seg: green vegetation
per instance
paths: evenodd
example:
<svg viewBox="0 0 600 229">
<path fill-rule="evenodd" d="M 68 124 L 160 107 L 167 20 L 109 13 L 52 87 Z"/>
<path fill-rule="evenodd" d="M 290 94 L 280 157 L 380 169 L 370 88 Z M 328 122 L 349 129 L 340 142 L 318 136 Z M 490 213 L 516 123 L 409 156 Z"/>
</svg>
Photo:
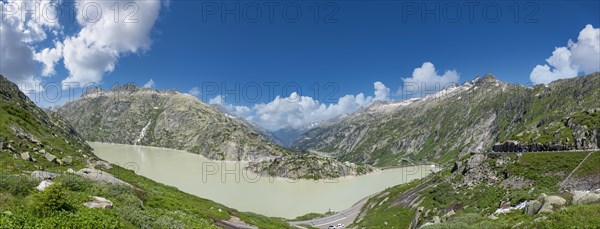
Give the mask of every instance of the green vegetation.
<svg viewBox="0 0 600 229">
<path fill-rule="evenodd" d="M 353 225 L 360 227 L 367 226 L 375 228 L 408 228 L 418 208 L 423 207 L 419 221 L 419 225 L 433 221 L 434 215 L 441 218 L 451 210 L 456 214 L 441 224 L 430 225 L 425 228 L 511 228 L 518 224 L 517 228 L 569 228 L 573 227 L 582 228 L 598 225 L 600 205 L 578 206 L 569 206 L 562 210 L 532 216 L 524 214 L 522 210 L 516 210 L 506 214 L 500 214 L 496 220 L 486 217 L 496 211 L 502 201 L 509 201 L 511 206 L 527 201 L 535 199 L 542 193 L 564 196 L 569 201 L 572 195 L 568 193 L 560 193 L 559 185 L 577 166 L 586 156 L 588 152 L 558 152 L 554 153 L 527 153 L 520 156 L 513 154 L 507 154 L 489 158 L 484 161 L 473 174 L 462 174 L 462 168 L 453 173 L 447 170 L 431 175 L 425 180 L 415 181 L 390 188 L 378 195 L 369 199 L 361 211 L 362 218 L 358 218 Z M 573 175 L 580 177 L 597 176 L 600 172 L 600 152 L 594 152 Z M 526 185 L 520 188 L 512 188 L 504 186 L 505 177 L 520 178 L 525 182 L 529 182 L 531 186 Z M 479 173 L 483 172 L 485 177 L 480 183 L 470 187 L 459 185 L 474 182 Z M 465 166 L 471 155 L 459 159 Z M 490 176 L 501 176 L 496 180 L 484 180 Z M 505 161 L 500 166 L 496 165 L 499 160 Z M 471 176 L 470 181 L 464 182 L 467 176 Z M 487 167 L 490 172 L 485 172 Z"/>
<path fill-rule="evenodd" d="M 413 181 L 408 183 L 389 188 L 382 192 L 382 194 L 370 198 L 366 204 L 362 208 L 361 212 L 366 212 L 365 217 L 352 225 L 359 227 L 377 228 L 381 227 L 390 228 L 408 228 L 415 212 L 415 210 L 393 202 L 395 197 L 399 196 L 406 191 L 416 187 L 421 181 Z"/>
<path fill-rule="evenodd" d="M 324 217 L 329 216 L 335 214 L 334 212 L 328 212 L 326 213 L 310 213 L 300 216 L 299 216 L 294 219 L 288 221 L 306 221 L 310 220 Z"/>
<path fill-rule="evenodd" d="M 285 220 L 241 212 L 211 201 L 182 192 L 175 188 L 161 184 L 137 175 L 132 171 L 114 165 L 109 169 L 99 168 L 134 186 L 107 184 L 93 181 L 65 172 L 69 169 L 79 170 L 84 167 L 93 166 L 99 159 L 93 155 L 90 147 L 82 140 L 68 124 L 54 113 L 37 108 L 15 85 L 0 76 L 0 142 L 4 149 L 0 149 L 0 228 L 133 228 L 218 228 L 214 225 L 220 221 L 237 217 L 249 224 L 264 228 L 289 228 Z M 54 183 L 43 191 L 39 191 L 35 188 L 41 181 L 31 179 L 30 172 L 40 170 L 59 174 Z M 105 198 L 113 202 L 112 209 L 89 209 L 83 204 L 93 200 L 93 196 Z M 60 159 L 70 156 L 72 160 L 71 165 L 45 160 L 42 149 Z M 34 160 L 25 160 L 20 157 L 22 152 L 27 152 Z"/>
<path fill-rule="evenodd" d="M 505 215 L 500 215 L 497 220 L 491 219 L 475 213 L 460 214 L 441 224 L 436 224 L 423 227 L 425 229 L 445 229 L 464 228 L 468 229 L 489 228 L 596 228 L 600 223 L 600 205 L 596 204 L 594 205 L 580 205 L 570 206 L 564 209 L 551 213 L 544 214 L 541 216 L 529 216 L 517 211 L 509 213 Z"/>
<path fill-rule="evenodd" d="M 508 170 L 513 176 L 521 176 L 527 179 L 535 182 L 536 191 L 539 193 L 557 193 L 559 189 L 559 183 L 567 177 L 570 172 L 574 170 L 587 154 L 586 152 L 571 152 L 567 153 L 555 152 L 550 152 L 546 153 L 528 153 L 523 155 L 520 160 L 519 163 L 509 167 Z"/>
<path fill-rule="evenodd" d="M 600 174 L 600 151 L 592 153 L 589 157 L 588 157 L 586 161 L 582 163 L 578 170 L 574 172 L 573 176 L 577 178 L 588 176 L 591 174 L 596 175 Z"/>
</svg>

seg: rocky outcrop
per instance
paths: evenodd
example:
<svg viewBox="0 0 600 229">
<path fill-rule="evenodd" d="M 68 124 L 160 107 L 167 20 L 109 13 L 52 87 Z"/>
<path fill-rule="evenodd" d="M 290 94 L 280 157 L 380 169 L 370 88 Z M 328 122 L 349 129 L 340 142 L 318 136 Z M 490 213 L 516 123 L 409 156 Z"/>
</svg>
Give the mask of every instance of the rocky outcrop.
<svg viewBox="0 0 600 229">
<path fill-rule="evenodd" d="M 245 168 L 248 170 L 265 175 L 275 176 L 296 179 L 327 179 L 348 176 L 353 176 L 364 175 L 377 169 L 367 165 L 356 165 L 353 163 L 348 162 L 344 163 L 339 162 L 333 158 L 320 156 L 312 153 L 307 154 L 282 157 L 269 160 L 265 160 L 258 162 L 252 162 Z"/>
<path fill-rule="evenodd" d="M 600 203 L 600 193 L 597 193 L 589 191 L 573 191 L 572 193 L 573 195 L 573 199 L 572 204 L 577 205 L 582 205 L 596 203 Z"/>
<path fill-rule="evenodd" d="M 91 90 L 79 99 L 68 103 L 58 109 L 58 113 L 71 122 L 80 133 L 90 141 L 94 141 L 136 145 L 154 146 L 184 150 L 194 153 L 199 153 L 211 159 L 222 160 L 253 160 L 286 155 L 287 151 L 269 142 L 252 130 L 243 122 L 225 114 L 190 95 L 171 90 L 155 90 L 137 87 L 131 84 L 106 91 L 97 89 Z"/>
<path fill-rule="evenodd" d="M 541 213 L 550 213 L 555 211 L 565 206 L 567 202 L 563 197 L 557 196 L 548 196 L 545 194 L 541 194 L 537 200 L 530 201 L 525 208 L 525 213 L 529 215 L 533 215 Z"/>
<path fill-rule="evenodd" d="M 59 174 L 45 171 L 35 171 L 31 173 L 31 178 L 38 180 L 53 180 L 59 176 Z"/>
<path fill-rule="evenodd" d="M 76 172 L 75 174 L 94 181 L 101 182 L 109 184 L 124 185 L 128 186 L 133 187 L 133 186 L 117 178 L 115 178 L 112 174 L 99 170 L 89 168 L 85 168 Z"/>
</svg>

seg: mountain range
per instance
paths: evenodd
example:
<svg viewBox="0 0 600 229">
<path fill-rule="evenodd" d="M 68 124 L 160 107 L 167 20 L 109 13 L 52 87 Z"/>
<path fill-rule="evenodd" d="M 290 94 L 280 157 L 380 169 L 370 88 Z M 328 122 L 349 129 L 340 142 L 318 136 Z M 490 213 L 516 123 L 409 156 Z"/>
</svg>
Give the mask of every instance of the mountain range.
<svg viewBox="0 0 600 229">
<path fill-rule="evenodd" d="M 414 98 L 402 101 L 380 102 L 349 115 L 323 123 L 311 129 L 297 139 L 292 145 L 293 149 L 327 152 L 342 161 L 370 164 L 378 166 L 389 166 L 418 161 L 432 161 L 441 162 L 450 161 L 472 152 L 491 151 L 495 144 L 513 140 L 522 145 L 537 145 L 538 150 L 594 149 L 599 147 L 598 134 L 600 127 L 598 120 L 600 107 L 600 72 L 586 76 L 555 81 L 546 86 L 540 85 L 530 87 L 502 82 L 489 74 L 460 85 L 450 85 L 440 92 L 421 98 Z"/>
</svg>

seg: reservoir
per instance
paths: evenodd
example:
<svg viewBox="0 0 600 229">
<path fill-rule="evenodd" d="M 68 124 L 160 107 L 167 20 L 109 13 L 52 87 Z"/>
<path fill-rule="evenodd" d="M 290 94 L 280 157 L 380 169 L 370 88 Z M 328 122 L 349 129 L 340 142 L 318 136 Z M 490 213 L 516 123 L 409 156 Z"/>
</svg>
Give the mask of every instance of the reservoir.
<svg viewBox="0 0 600 229">
<path fill-rule="evenodd" d="M 273 217 L 293 218 L 309 213 L 323 213 L 329 211 L 340 211 L 350 207 L 361 199 L 390 187 L 424 177 L 431 172 L 431 166 L 423 165 L 384 170 L 357 177 L 347 177 L 328 180 L 295 180 L 262 176 L 243 170 L 245 162 L 233 162 L 211 161 L 202 156 L 178 150 L 150 147 L 101 143 L 90 143 L 96 155 L 104 160 L 134 171 L 138 174 L 164 184 L 176 187 L 185 192 L 223 204 L 241 211 L 249 211 Z"/>
</svg>

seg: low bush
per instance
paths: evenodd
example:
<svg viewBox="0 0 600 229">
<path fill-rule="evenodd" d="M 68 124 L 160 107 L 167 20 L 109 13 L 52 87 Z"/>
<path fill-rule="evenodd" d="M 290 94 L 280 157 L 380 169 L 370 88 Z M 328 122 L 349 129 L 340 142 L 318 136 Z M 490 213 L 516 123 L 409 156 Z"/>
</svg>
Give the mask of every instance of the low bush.
<svg viewBox="0 0 600 229">
<path fill-rule="evenodd" d="M 36 215 L 41 216 L 47 216 L 59 211 L 74 211 L 75 207 L 69 201 L 69 197 L 66 188 L 61 184 L 59 183 L 48 186 L 44 191 L 33 193 L 30 198 L 29 203 L 29 207 Z"/>
</svg>

